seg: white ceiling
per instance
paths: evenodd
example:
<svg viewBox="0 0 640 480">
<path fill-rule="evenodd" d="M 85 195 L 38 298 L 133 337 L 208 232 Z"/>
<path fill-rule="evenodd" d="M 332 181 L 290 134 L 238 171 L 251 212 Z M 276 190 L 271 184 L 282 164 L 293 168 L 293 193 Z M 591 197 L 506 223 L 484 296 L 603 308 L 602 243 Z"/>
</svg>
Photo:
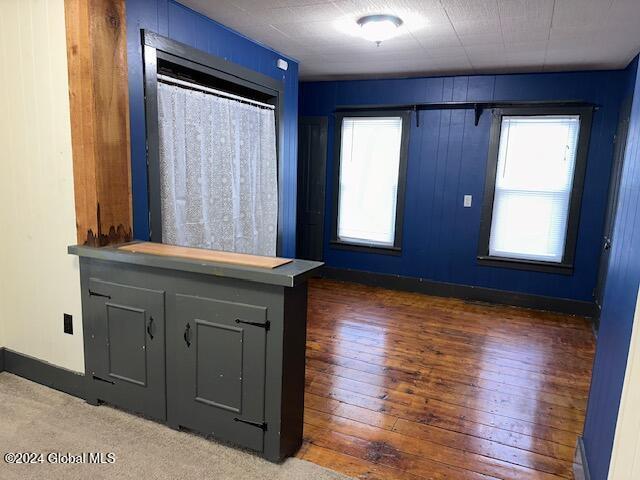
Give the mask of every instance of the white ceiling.
<svg viewBox="0 0 640 480">
<path fill-rule="evenodd" d="M 300 78 L 307 80 L 320 79 L 472 73 L 486 73 L 624 68 L 640 49 L 640 0 L 179 0 L 185 5 L 251 38 L 300 61 Z M 364 14 L 392 13 L 406 21 L 400 36 L 384 42 L 379 48 L 373 43 L 344 32 L 345 25 L 348 29 Z"/>
</svg>

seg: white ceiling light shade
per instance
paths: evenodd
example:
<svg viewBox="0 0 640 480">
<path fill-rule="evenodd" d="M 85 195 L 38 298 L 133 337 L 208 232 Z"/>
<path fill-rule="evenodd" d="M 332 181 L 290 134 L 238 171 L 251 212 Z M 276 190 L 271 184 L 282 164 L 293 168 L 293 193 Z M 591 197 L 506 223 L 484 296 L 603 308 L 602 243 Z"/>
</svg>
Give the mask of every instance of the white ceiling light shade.
<svg viewBox="0 0 640 480">
<path fill-rule="evenodd" d="M 374 42 L 379 46 L 382 42 L 395 36 L 398 34 L 399 27 L 402 27 L 403 22 L 399 17 L 392 15 L 383 15 L 370 15 L 362 17 L 356 22 L 360 27 L 360 35 L 367 40 Z"/>
<path fill-rule="evenodd" d="M 418 31 L 425 27 L 428 23 L 426 18 L 415 12 L 407 9 L 395 9 L 392 14 L 379 14 L 375 12 L 366 11 L 342 16 L 332 22 L 335 29 L 344 34 L 363 40 L 369 41 L 375 45 L 379 42 L 393 38 L 404 36 Z M 378 29 L 388 29 L 381 38 Z M 392 20 L 389 22 L 384 22 L 384 20 Z M 380 21 L 372 21 L 376 19 Z"/>
</svg>

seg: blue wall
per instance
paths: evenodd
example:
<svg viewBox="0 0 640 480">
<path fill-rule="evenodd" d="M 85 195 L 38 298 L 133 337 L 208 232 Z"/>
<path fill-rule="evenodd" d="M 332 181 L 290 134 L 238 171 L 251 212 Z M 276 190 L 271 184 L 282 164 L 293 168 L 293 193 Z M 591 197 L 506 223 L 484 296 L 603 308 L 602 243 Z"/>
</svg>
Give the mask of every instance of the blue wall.
<svg viewBox="0 0 640 480">
<path fill-rule="evenodd" d="M 613 142 L 625 78 L 624 71 L 451 77 L 302 83 L 300 91 L 300 115 L 329 115 L 329 137 L 325 231 L 325 262 L 331 266 L 425 278 L 433 280 L 563 298 L 590 301 L 596 281 L 613 149 Z M 583 100 L 598 104 L 601 108 L 595 113 L 590 145 L 574 272 L 571 276 L 517 270 L 476 265 L 476 260 L 491 120 L 491 115 L 485 111 L 478 127 L 474 127 L 474 111 L 458 110 L 420 112 L 420 128 L 413 121 L 410 138 L 402 256 L 395 256 L 339 250 L 330 247 L 333 177 L 333 111 L 338 105 L 382 104 L 443 101 L 485 101 L 489 100 Z M 473 194 L 472 208 L 463 208 L 463 194 Z"/>
<path fill-rule="evenodd" d="M 149 233 L 146 160 L 145 153 L 145 121 L 143 87 L 143 67 L 140 29 L 147 29 L 277 79 L 285 82 L 284 117 L 284 144 L 282 150 L 284 168 L 283 201 L 283 256 L 295 256 L 295 232 L 297 144 L 298 78 L 298 65 L 296 61 L 258 44 L 212 20 L 197 13 L 172 0 L 126 0 L 131 136 L 133 210 L 134 218 L 134 238 L 139 239 L 148 239 Z M 286 73 L 276 68 L 277 58 L 285 58 L 290 64 Z"/>
<path fill-rule="evenodd" d="M 632 86 L 631 92 L 635 90 L 629 128 L 629 133 L 619 195 L 607 281 L 603 303 L 592 381 L 584 433 L 584 443 L 592 480 L 606 480 L 608 472 L 629 348 L 640 278 L 640 79 L 636 60 L 628 70 Z"/>
</svg>

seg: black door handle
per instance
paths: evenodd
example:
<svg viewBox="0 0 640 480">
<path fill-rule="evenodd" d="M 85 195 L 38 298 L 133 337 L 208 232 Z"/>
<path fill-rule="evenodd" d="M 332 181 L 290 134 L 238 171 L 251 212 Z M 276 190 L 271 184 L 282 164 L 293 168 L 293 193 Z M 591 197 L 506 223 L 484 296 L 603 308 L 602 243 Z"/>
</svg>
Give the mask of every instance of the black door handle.
<svg viewBox="0 0 640 480">
<path fill-rule="evenodd" d="M 152 326 L 154 321 L 153 317 L 150 317 L 147 327 L 147 329 L 146 329 L 150 339 L 153 340 L 154 336 L 152 332 Z"/>
<path fill-rule="evenodd" d="M 187 323 L 185 328 L 183 337 L 187 347 L 190 347 L 191 343 L 191 338 L 190 331 L 191 329 L 190 324 Z"/>
</svg>

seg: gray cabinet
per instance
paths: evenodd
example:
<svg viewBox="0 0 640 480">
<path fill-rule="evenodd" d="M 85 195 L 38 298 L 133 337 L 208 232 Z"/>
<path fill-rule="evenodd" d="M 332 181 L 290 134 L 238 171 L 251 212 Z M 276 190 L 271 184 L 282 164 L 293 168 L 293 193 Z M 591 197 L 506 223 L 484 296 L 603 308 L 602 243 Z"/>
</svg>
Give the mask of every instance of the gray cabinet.
<svg viewBox="0 0 640 480">
<path fill-rule="evenodd" d="M 271 270 L 240 268 L 236 271 L 227 265 L 127 253 L 111 248 L 71 247 L 70 251 L 79 255 L 82 289 L 87 401 L 93 404 L 104 402 L 162 421 L 173 427 L 199 432 L 257 452 L 273 462 L 297 452 L 302 440 L 307 291 L 306 279 L 309 273 L 322 264 L 297 260 L 284 268 Z"/>
<path fill-rule="evenodd" d="M 84 326 L 86 361 L 86 371 L 91 377 L 93 387 L 90 402 L 95 403 L 100 399 L 160 420 L 166 419 L 165 386 L 165 341 L 164 292 L 89 278 L 87 292 L 88 298 Z"/>
<path fill-rule="evenodd" d="M 171 325 L 171 342 L 175 344 L 175 362 L 169 367 L 175 370 L 166 387 L 174 394 L 175 401 L 169 405 L 169 416 L 172 421 L 184 427 L 206 431 L 239 445 L 258 451 L 263 451 L 263 439 L 266 426 L 264 414 L 265 392 L 265 355 L 268 324 L 266 307 L 178 294 L 175 298 L 175 321 Z"/>
</svg>

